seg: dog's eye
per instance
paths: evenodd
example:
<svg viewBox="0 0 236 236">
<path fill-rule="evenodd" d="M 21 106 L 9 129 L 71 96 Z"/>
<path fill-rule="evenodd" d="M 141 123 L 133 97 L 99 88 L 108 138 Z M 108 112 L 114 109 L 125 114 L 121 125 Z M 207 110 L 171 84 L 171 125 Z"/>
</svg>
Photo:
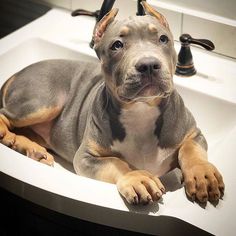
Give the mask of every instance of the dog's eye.
<svg viewBox="0 0 236 236">
<path fill-rule="evenodd" d="M 121 48 L 123 48 L 123 43 L 120 41 L 118 40 L 114 42 L 111 47 L 112 50 L 117 50 Z"/>
<path fill-rule="evenodd" d="M 165 44 L 167 44 L 169 40 L 169 38 L 165 35 L 161 35 L 159 39 L 159 42 Z"/>
</svg>

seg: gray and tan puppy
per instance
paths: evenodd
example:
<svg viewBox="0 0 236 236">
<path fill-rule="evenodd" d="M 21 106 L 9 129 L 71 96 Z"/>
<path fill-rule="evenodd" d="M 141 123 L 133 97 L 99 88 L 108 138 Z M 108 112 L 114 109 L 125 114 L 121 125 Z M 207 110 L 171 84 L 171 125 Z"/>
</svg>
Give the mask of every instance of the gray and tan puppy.
<svg viewBox="0 0 236 236">
<path fill-rule="evenodd" d="M 187 195 L 191 198 L 203 202 L 219 200 L 224 190 L 224 184 L 221 176 L 216 167 L 207 161 L 207 144 L 194 119 L 184 104 L 180 96 L 173 86 L 172 78 L 175 70 L 176 58 L 172 36 L 166 19 L 144 2 L 144 8 L 148 15 L 132 17 L 123 21 L 114 20 L 118 10 L 114 9 L 99 22 L 94 32 L 95 50 L 102 63 L 92 63 L 64 60 L 51 60 L 39 62 L 24 69 L 12 76 L 3 86 L 1 92 L 0 127 L 0 135 L 2 143 L 36 160 L 51 165 L 53 164 L 53 157 L 46 151 L 48 149 L 72 163 L 77 173 L 92 178 L 116 184 L 121 195 L 131 204 L 146 203 L 159 200 L 165 189 L 158 177 L 179 165 L 182 171 Z"/>
</svg>

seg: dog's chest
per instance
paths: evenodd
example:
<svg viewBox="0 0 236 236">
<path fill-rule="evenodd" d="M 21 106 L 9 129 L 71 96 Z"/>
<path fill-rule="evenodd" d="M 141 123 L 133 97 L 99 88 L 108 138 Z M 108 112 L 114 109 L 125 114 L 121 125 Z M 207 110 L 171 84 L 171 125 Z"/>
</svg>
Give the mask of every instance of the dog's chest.
<svg viewBox="0 0 236 236">
<path fill-rule="evenodd" d="M 150 106 L 143 102 L 139 102 L 134 105 L 129 109 L 121 111 L 120 121 L 124 127 L 126 135 L 123 141 L 114 141 L 112 146 L 112 150 L 117 152 L 121 154 L 126 161 L 133 166 L 138 169 L 144 169 L 149 171 L 157 175 L 162 174 L 167 171 L 169 165 L 167 159 L 173 156 L 174 150 L 170 149 L 161 149 L 158 145 L 158 139 L 155 133 L 156 126 L 156 122 L 161 113 L 158 107 Z"/>
</svg>

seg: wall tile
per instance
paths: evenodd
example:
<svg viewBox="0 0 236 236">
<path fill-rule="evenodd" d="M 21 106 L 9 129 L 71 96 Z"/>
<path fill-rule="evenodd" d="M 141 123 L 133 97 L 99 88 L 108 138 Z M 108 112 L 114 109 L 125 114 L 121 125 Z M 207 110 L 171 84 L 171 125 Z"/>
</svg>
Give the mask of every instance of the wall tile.
<svg viewBox="0 0 236 236">
<path fill-rule="evenodd" d="M 118 18 L 118 19 L 122 19 L 127 18 L 127 17 L 136 15 L 137 11 L 137 2 L 135 1 L 125 0 L 127 1 L 121 0 L 116 0 L 114 6 L 115 7 L 119 9 Z"/>
<path fill-rule="evenodd" d="M 116 0 L 114 4 L 114 7 L 119 8 L 119 12 L 117 16 L 117 18 L 122 19 L 128 17 L 128 16 L 136 14 L 136 2 L 131 0 L 126 1 L 122 0 Z M 101 7 L 102 6 L 103 0 L 95 0 L 97 1 L 91 0 L 85 0 L 87 1 L 81 0 L 72 0 L 72 10 L 78 9 L 80 8 L 85 9 L 91 11 L 99 10 Z"/>
<path fill-rule="evenodd" d="M 220 16 L 234 20 L 236 20 L 236 16 L 235 12 L 236 8 L 236 1 L 234 0 L 228 0 L 224 1 L 220 0 L 196 0 L 192 1 L 188 0 L 155 0 L 159 3 L 160 2 L 172 4 L 176 6 L 181 8 L 203 12 Z"/>
<path fill-rule="evenodd" d="M 230 26 L 224 24 L 218 23 L 212 21 L 206 20 L 188 15 L 185 14 L 183 17 L 183 33 L 189 33 L 192 37 L 199 38 L 203 38 L 211 40 L 215 44 L 215 48 L 216 46 L 215 52 L 236 58 L 236 27 Z"/>
<path fill-rule="evenodd" d="M 100 9 L 101 6 L 103 2 L 103 0 L 71 0 L 72 4 L 71 7 L 72 5 L 72 10 L 81 9 L 79 8 L 91 11 L 94 11 Z"/>
</svg>

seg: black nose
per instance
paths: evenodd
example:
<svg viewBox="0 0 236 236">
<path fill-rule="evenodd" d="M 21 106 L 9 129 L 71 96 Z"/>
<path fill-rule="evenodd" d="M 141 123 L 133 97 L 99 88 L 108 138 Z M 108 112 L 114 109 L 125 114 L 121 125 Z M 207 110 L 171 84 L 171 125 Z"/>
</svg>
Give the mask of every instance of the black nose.
<svg viewBox="0 0 236 236">
<path fill-rule="evenodd" d="M 144 74 L 151 75 L 156 72 L 161 68 L 161 64 L 159 60 L 157 58 L 153 57 L 144 57 L 139 60 L 135 66 L 136 70 L 141 73 Z"/>
</svg>

